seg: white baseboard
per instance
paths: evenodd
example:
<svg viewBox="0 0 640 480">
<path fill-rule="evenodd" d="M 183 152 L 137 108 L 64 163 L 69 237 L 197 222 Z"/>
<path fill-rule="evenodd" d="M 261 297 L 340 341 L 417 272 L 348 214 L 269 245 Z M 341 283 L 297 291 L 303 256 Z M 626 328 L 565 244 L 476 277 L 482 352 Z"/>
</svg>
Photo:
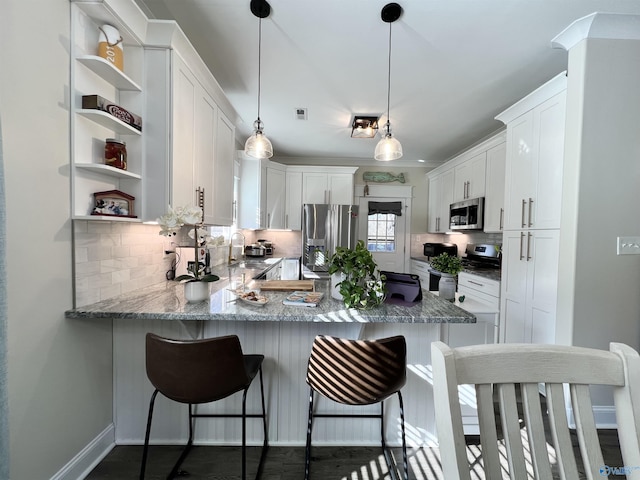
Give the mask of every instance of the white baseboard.
<svg viewBox="0 0 640 480">
<path fill-rule="evenodd" d="M 115 429 L 113 424 L 111 424 L 106 428 L 86 446 L 58 472 L 49 480 L 81 480 L 85 478 L 106 455 L 112 450 L 115 445 Z"/>
</svg>

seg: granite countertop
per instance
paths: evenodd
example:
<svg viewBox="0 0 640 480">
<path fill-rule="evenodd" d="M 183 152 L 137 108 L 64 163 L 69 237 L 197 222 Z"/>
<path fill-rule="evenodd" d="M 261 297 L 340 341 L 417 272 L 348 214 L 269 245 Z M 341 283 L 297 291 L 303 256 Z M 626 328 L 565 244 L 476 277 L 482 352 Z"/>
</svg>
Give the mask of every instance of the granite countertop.
<svg viewBox="0 0 640 480">
<path fill-rule="evenodd" d="M 501 280 L 501 269 L 489 268 L 477 268 L 463 267 L 462 271 L 468 274 L 475 275 L 479 277 L 485 278 L 500 282 Z M 413 257 L 412 255 L 411 259 L 424 263 L 430 266 L 429 262 L 426 258 L 422 257 Z"/>
<path fill-rule="evenodd" d="M 229 282 L 230 277 L 235 283 L 239 270 L 230 270 L 231 276 L 212 283 L 210 300 L 198 303 L 186 303 L 183 285 L 172 282 L 165 282 L 93 304 L 76 308 L 65 312 L 66 318 L 88 318 L 186 320 L 266 321 L 271 322 L 349 322 L 372 323 L 475 323 L 475 316 L 451 303 L 423 290 L 423 301 L 407 306 L 386 303 L 374 309 L 364 311 L 345 308 L 343 302 L 333 299 L 330 295 L 328 281 L 315 281 L 316 290 L 325 292 L 325 296 L 317 307 L 284 306 L 282 301 L 288 292 L 263 292 L 269 302 L 263 306 L 254 306 L 235 300 L 236 296 L 231 289 L 236 284 Z M 255 283 L 248 280 L 252 277 L 247 276 L 247 288 L 251 288 Z"/>
</svg>

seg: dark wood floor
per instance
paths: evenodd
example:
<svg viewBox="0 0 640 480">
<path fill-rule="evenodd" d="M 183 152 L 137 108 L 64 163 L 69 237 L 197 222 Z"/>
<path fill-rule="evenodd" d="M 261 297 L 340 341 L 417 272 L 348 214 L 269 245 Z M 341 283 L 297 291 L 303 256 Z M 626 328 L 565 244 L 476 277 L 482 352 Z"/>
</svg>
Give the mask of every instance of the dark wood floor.
<svg viewBox="0 0 640 480">
<path fill-rule="evenodd" d="M 378 480 L 391 479 L 380 448 L 370 447 L 313 447 L 312 480 Z M 236 480 L 240 478 L 240 447 L 200 447 L 193 448 L 182 467 L 189 475 L 189 480 Z M 125 480 L 138 478 L 142 451 L 142 446 L 116 446 L 111 452 L 86 478 L 90 480 Z M 271 446 L 268 453 L 262 478 L 264 480 L 300 480 L 304 478 L 304 448 L 275 447 Z M 410 478 L 417 480 L 443 479 L 440 467 L 438 450 L 433 448 L 409 449 Z M 146 478 L 152 480 L 165 479 L 180 452 L 180 446 L 151 446 Z M 609 466 L 623 466 L 619 450 L 616 430 L 605 430 L 600 432 L 605 464 Z M 251 447 L 249 451 L 248 478 L 253 478 L 259 455 L 259 447 Z M 470 455 L 479 456 L 479 451 L 470 438 L 469 447 Z M 402 457 L 399 449 L 393 449 L 394 458 L 401 465 Z M 471 478 L 479 480 L 483 478 L 474 472 Z M 615 479 L 624 479 L 622 475 Z"/>
</svg>

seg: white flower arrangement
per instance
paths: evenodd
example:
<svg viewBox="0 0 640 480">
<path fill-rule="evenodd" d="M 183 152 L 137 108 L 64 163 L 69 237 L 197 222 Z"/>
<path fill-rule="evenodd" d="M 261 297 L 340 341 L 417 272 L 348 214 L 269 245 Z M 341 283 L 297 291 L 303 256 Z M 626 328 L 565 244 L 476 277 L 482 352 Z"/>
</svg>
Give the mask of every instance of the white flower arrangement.
<svg viewBox="0 0 640 480">
<path fill-rule="evenodd" d="M 189 237 L 194 240 L 194 249 L 195 255 L 193 259 L 198 259 L 198 251 L 200 246 L 206 244 L 209 236 L 205 229 L 198 227 L 202 227 L 203 215 L 201 208 L 192 206 L 179 207 L 173 208 L 169 205 L 169 211 L 156 220 L 161 227 L 159 234 L 170 237 L 176 236 L 183 226 L 188 225 L 193 225 L 194 227 L 189 233 Z M 183 283 L 196 281 L 207 282 L 211 282 L 219 280 L 218 276 L 211 274 L 205 274 L 204 268 L 199 268 L 199 262 L 196 260 L 188 270 L 189 274 L 179 276 L 175 280 Z"/>
</svg>

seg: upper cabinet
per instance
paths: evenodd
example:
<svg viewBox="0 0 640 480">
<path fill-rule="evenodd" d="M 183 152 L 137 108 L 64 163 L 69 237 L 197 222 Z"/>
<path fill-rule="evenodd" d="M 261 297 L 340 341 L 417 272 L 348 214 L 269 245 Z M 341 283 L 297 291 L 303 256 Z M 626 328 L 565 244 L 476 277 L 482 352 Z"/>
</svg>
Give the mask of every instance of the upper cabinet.
<svg viewBox="0 0 640 480">
<path fill-rule="evenodd" d="M 145 48 L 144 62 L 146 74 L 145 88 L 150 100 L 147 106 L 148 116 L 152 119 L 145 140 L 147 156 L 144 176 L 148 176 L 147 191 L 148 204 L 145 209 L 145 217 L 149 219 L 158 218 L 169 206 L 198 205 L 203 208 L 204 223 L 208 225 L 231 225 L 233 218 L 233 179 L 235 132 L 234 124 L 225 114 L 220 104 L 225 105 L 227 111 L 232 111 L 213 77 L 175 23 L 150 21 L 148 34 L 156 46 Z"/>
<path fill-rule="evenodd" d="M 290 168 L 286 172 L 286 193 L 285 197 L 286 201 L 285 216 L 285 228 L 293 230 L 302 230 L 302 205 L 303 175 L 301 171 L 295 171 Z"/>
<path fill-rule="evenodd" d="M 486 151 L 486 178 L 484 220 L 484 232 L 498 233 L 502 232 L 504 223 L 504 203 L 505 181 L 506 143 L 504 141 Z M 501 138 L 504 139 L 504 133 Z"/>
<path fill-rule="evenodd" d="M 357 167 L 309 167 L 302 167 L 302 178 L 303 182 L 302 193 L 302 204 L 310 204 L 314 203 L 323 204 L 353 204 L 354 176 Z"/>
<path fill-rule="evenodd" d="M 502 131 L 486 139 L 453 158 L 427 174 L 429 193 L 427 232 L 432 233 L 446 233 L 449 229 L 450 204 L 459 201 L 481 197 L 485 198 L 485 232 L 500 232 L 502 223 L 502 212 L 504 197 L 505 132 Z"/>
<path fill-rule="evenodd" d="M 456 166 L 454 172 L 454 202 L 474 198 L 483 197 L 485 193 L 486 153 L 482 152 Z"/>
<path fill-rule="evenodd" d="M 233 220 L 233 176 L 236 114 L 217 82 L 175 22 L 150 20 L 132 3 L 119 0 L 72 0 L 71 45 L 72 64 L 70 81 L 72 121 L 71 136 L 71 170 L 72 218 L 137 221 L 154 220 L 166 212 L 169 206 L 202 205 L 205 224 L 231 225 Z M 116 190 L 134 198 L 132 215 L 89 215 L 95 210 L 94 193 Z M 108 30 L 107 25 L 115 28 L 121 37 L 123 68 L 98 55 L 99 35 Z M 105 142 L 108 137 L 126 145 L 127 157 L 126 168 L 115 168 L 104 163 Z M 96 95 L 121 108 L 120 113 L 111 114 L 82 104 L 82 96 Z M 142 119 L 142 128 L 128 123 L 122 109 Z"/>
<path fill-rule="evenodd" d="M 449 230 L 449 217 L 450 205 L 453 201 L 454 187 L 454 169 L 452 168 L 435 175 L 428 174 L 429 188 L 428 219 L 428 233 L 443 233 Z"/>
<path fill-rule="evenodd" d="M 140 212 L 143 204 L 143 137 L 146 133 L 142 84 L 143 72 L 142 68 L 144 24 L 145 18 L 141 12 L 127 11 L 120 15 L 103 2 L 73 2 L 71 6 L 71 72 L 70 83 L 71 131 L 71 216 L 75 219 L 103 219 L 125 221 L 142 221 Z M 102 208 L 99 215 L 90 215 L 96 207 L 94 193 L 116 190 L 134 197 L 133 212 L 117 214 Z M 99 36 L 104 24 L 109 24 L 118 30 L 122 40 L 117 48 L 122 47 L 122 69 L 98 54 Z M 97 95 L 112 104 L 120 106 L 128 112 L 142 118 L 142 131 L 114 115 L 96 108 L 83 108 L 82 96 Z M 127 156 L 125 168 L 116 168 L 105 163 L 105 144 L 108 137 L 125 144 Z"/>
<path fill-rule="evenodd" d="M 566 99 L 566 76 L 561 74 L 527 97 L 497 117 L 507 125 L 507 157 L 506 168 L 504 230 L 510 230 L 559 228 L 561 208 Z M 542 92 L 551 92 L 551 96 L 543 100 Z"/>
</svg>

